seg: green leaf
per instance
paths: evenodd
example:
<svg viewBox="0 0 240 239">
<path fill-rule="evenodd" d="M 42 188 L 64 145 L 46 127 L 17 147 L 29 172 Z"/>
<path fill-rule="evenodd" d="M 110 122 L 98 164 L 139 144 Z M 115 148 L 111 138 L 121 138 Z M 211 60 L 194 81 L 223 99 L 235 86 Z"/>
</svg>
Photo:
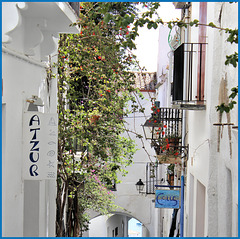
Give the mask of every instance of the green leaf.
<svg viewBox="0 0 240 239">
<path fill-rule="evenodd" d="M 153 23 L 153 28 L 156 29 L 158 28 L 158 26 L 156 22 Z"/>
<path fill-rule="evenodd" d="M 199 22 L 200 21 L 196 19 L 192 22 L 195 24 L 198 24 Z"/>
<path fill-rule="evenodd" d="M 104 20 L 105 23 L 108 23 L 110 21 L 111 17 L 112 16 L 108 13 L 106 13 L 106 14 L 103 20 Z"/>
<path fill-rule="evenodd" d="M 226 59 L 228 60 L 225 61 L 225 65 L 227 65 L 231 64 L 236 68 L 237 67 L 238 59 L 238 53 L 235 52 L 234 54 L 228 56 L 227 54 Z"/>
<path fill-rule="evenodd" d="M 151 22 L 150 21 L 147 25 L 147 28 L 150 29 L 153 27 L 153 23 Z"/>
<path fill-rule="evenodd" d="M 215 29 L 216 25 L 212 22 L 211 21 L 208 25 L 211 27 L 214 27 Z"/>
<path fill-rule="evenodd" d="M 168 28 L 172 29 L 172 25 L 170 21 L 168 24 Z"/>
</svg>

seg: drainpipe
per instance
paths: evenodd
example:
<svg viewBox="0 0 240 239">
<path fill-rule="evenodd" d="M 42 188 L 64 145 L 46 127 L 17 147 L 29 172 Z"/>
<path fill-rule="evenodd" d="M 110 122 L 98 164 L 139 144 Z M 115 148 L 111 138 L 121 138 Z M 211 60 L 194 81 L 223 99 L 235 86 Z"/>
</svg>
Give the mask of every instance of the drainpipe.
<svg viewBox="0 0 240 239">
<path fill-rule="evenodd" d="M 184 235 L 184 165 L 184 157 L 182 157 L 182 161 L 181 178 L 181 201 L 180 220 L 180 237 L 183 237 Z M 187 52 L 188 48 L 188 44 L 185 44 L 184 47 L 184 55 L 185 53 L 184 60 L 184 70 L 183 89 L 183 98 L 185 101 L 187 94 L 187 78 L 188 66 L 187 64 L 188 60 L 188 56 Z M 182 123 L 182 146 L 185 146 L 186 142 L 185 140 L 186 132 L 186 110 L 183 110 Z M 189 39 L 189 26 L 188 24 L 186 29 L 185 27 L 185 31 L 184 42 L 187 43 L 188 43 Z M 189 18 L 190 18 L 188 9 L 190 5 L 190 3 L 187 4 L 185 11 L 185 15 L 186 23 L 189 23 Z"/>
</svg>

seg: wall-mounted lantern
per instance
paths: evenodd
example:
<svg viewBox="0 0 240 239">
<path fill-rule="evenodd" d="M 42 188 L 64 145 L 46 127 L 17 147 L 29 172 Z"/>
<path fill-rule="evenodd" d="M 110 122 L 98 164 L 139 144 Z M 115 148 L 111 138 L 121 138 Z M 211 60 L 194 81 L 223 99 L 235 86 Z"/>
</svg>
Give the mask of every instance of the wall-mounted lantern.
<svg viewBox="0 0 240 239">
<path fill-rule="evenodd" d="M 137 191 L 140 193 L 143 191 L 145 185 L 140 178 L 139 181 L 135 184 L 136 186 Z"/>
<path fill-rule="evenodd" d="M 145 125 L 142 125 L 145 137 L 148 140 L 157 140 L 159 138 L 159 134 L 157 134 L 159 127 L 159 123 L 153 121 L 157 121 L 155 120 L 151 117 L 151 118 L 147 120 L 144 124 Z"/>
<path fill-rule="evenodd" d="M 27 98 L 27 102 L 28 102 L 30 103 L 28 109 L 28 111 L 38 111 L 38 106 L 43 107 L 44 105 L 42 99 L 35 95 L 33 95 L 32 98 L 28 99 Z"/>
</svg>

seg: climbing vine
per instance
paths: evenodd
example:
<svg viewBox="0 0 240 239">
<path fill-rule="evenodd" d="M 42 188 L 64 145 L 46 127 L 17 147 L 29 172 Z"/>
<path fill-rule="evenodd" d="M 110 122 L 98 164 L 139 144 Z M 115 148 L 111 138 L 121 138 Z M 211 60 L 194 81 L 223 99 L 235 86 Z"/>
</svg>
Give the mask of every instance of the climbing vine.
<svg viewBox="0 0 240 239">
<path fill-rule="evenodd" d="M 88 229 L 89 219 L 87 211 L 91 209 L 101 214 L 107 214 L 117 209 L 114 203 L 114 195 L 111 190 L 118 181 L 117 174 L 126 175 L 125 167 L 131 164 L 133 155 L 136 151 L 135 143 L 132 139 L 121 136 L 125 132 L 124 117 L 132 112 L 128 108 L 129 103 L 133 111 L 139 110 L 134 93 L 142 96 L 135 87 L 134 75 L 129 71 L 131 65 L 135 64 L 135 56 L 125 50 L 134 47 L 129 26 L 132 21 L 131 17 L 126 16 L 125 10 L 134 13 L 134 4 L 126 3 L 81 3 L 81 8 L 79 20 L 75 25 L 81 27 L 80 34 L 61 34 L 59 43 L 58 66 L 58 103 L 59 125 L 58 159 L 59 163 L 58 172 L 56 236 L 81 236 L 84 231 Z M 111 16 L 124 16 L 121 25 L 110 21 Z M 105 7 L 106 11 L 112 14 L 101 14 Z"/>
<path fill-rule="evenodd" d="M 79 20 L 73 24 L 81 29 L 79 34 L 60 34 L 58 64 L 58 103 L 59 125 L 58 159 L 57 198 L 56 235 L 60 237 L 82 236 L 83 232 L 88 229 L 89 220 L 88 211 L 92 209 L 101 214 L 107 214 L 117 209 L 114 203 L 114 195 L 111 190 L 115 183 L 119 182 L 117 174 L 126 175 L 125 167 L 131 164 L 133 156 L 136 151 L 135 141 L 121 135 L 126 129 L 124 117 L 136 110 L 144 111 L 138 104 L 136 97 L 143 97 L 135 87 L 134 76 L 130 71 L 133 66 L 138 67 L 137 59 L 130 51 L 136 48 L 134 41 L 138 35 L 138 28 L 147 25 L 148 29 L 156 29 L 159 24 L 165 24 L 156 12 L 161 3 L 144 2 L 140 3 L 126 2 L 83 2 L 80 6 Z M 229 34 L 228 41 L 232 43 L 238 43 L 238 30 L 220 29 Z M 231 64 L 236 67 L 238 60 L 238 53 L 228 56 L 225 64 Z M 182 27 L 187 27 L 183 21 L 172 21 L 166 23 L 170 29 L 175 25 Z M 138 16 L 137 5 L 141 6 L 147 10 Z M 191 27 L 201 25 L 197 19 L 189 23 Z M 238 91 L 234 90 L 230 98 L 234 99 Z M 217 28 L 214 24 L 210 23 L 208 27 Z M 236 101 L 232 101 L 230 107 L 234 105 Z M 142 135 L 134 134 L 141 139 Z"/>
<path fill-rule="evenodd" d="M 235 104 L 237 104 L 237 103 L 234 99 L 238 94 L 238 85 L 237 87 L 233 87 L 231 90 L 232 93 L 229 95 L 229 99 L 231 99 L 231 100 L 228 104 L 224 103 L 220 104 L 221 105 L 216 106 L 218 112 L 219 111 L 221 113 L 225 112 L 228 113 L 233 109 Z"/>
</svg>

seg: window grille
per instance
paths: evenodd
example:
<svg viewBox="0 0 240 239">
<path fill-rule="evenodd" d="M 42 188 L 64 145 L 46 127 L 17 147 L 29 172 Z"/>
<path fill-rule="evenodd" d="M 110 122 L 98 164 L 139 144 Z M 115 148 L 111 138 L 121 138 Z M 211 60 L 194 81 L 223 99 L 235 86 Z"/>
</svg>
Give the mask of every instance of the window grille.
<svg viewBox="0 0 240 239">
<path fill-rule="evenodd" d="M 158 163 L 147 163 L 146 168 L 146 194 L 155 194 L 155 185 L 159 185 L 161 182 L 159 171 L 159 167 Z"/>
</svg>

